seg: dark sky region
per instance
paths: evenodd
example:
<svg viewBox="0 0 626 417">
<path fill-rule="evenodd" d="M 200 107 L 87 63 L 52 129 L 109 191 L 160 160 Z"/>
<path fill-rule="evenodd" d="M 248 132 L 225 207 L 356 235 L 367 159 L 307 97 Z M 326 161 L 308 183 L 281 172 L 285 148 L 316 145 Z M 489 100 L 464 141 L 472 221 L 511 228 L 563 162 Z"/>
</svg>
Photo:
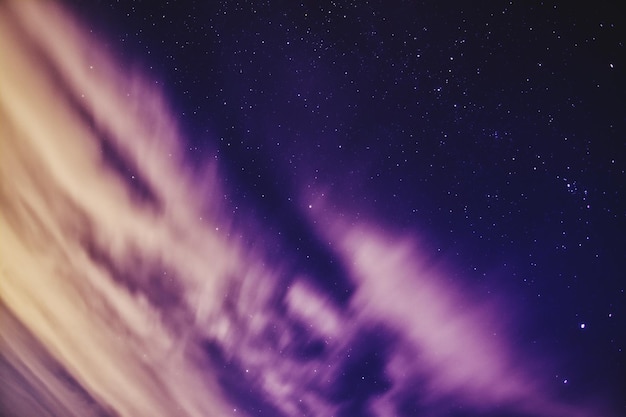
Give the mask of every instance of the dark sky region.
<svg viewBox="0 0 626 417">
<path fill-rule="evenodd" d="M 101 133 L 99 137 L 110 175 L 119 177 L 139 205 L 154 200 L 155 212 L 169 199 L 160 195 L 159 183 L 176 188 L 176 174 L 186 178 L 181 196 L 171 198 L 183 207 L 199 199 L 224 245 L 247 255 L 235 262 L 263 266 L 274 278 L 239 276 L 208 263 L 225 288 L 205 318 L 185 277 L 186 266 L 163 255 L 139 237 L 133 249 L 119 252 L 98 236 L 98 226 L 87 226 L 78 246 L 139 304 L 156 310 L 168 336 L 181 341 L 180 362 L 212 381 L 184 386 L 216 400 L 235 416 L 446 417 L 626 416 L 626 37 L 620 2 L 62 1 L 60 4 L 81 23 L 86 45 L 109 54 L 111 71 L 158 90 L 176 128 L 182 164 L 161 176 L 143 168 L 151 152 L 134 154 Z M 1 302 L 13 330 L 52 376 L 25 377 L 19 360 L 2 353 L 4 411 L 31 409 L 9 394 L 24 389 L 49 415 L 62 415 L 59 403 L 72 410 L 72 399 L 33 381 L 53 379 L 90 405 L 89 411 L 101 416 L 132 416 L 108 385 L 89 378 L 5 299 Z M 41 71 L 59 72 L 65 97 L 78 96 L 47 44 L 29 40 L 32 55 L 48 63 Z M 80 104 L 75 109 L 92 127 L 102 123 L 98 108 Z M 199 416 L 171 388 L 168 405 L 179 404 L 182 416 Z M 128 111 L 149 117 L 154 107 L 148 94 Z M 12 213 L 11 193 L 3 191 L 2 209 Z M 2 101 L 3 119 L 11 119 L 11 100 Z M 108 317 L 104 310 L 85 308 L 88 315 Z M 167 270 L 177 277 L 165 281 L 154 277 Z M 87 224 L 98 224 L 86 208 Z M 7 16 L 16 16 L 9 6 L 1 6 Z M 217 180 L 220 192 L 208 191 Z M 131 134 L 119 140 L 140 141 Z"/>
<path fill-rule="evenodd" d="M 267 228 L 285 229 L 284 245 L 317 251 L 295 209 L 295 196 L 309 191 L 312 200 L 322 188 L 336 200 L 333 209 L 350 211 L 352 216 L 373 216 L 391 228 L 417 231 L 434 248 L 469 270 L 459 271 L 463 279 L 481 282 L 488 269 L 510 260 L 509 283 L 524 293 L 571 299 L 578 310 L 589 301 L 597 310 L 597 300 L 589 300 L 589 293 L 602 293 L 606 311 L 619 304 L 621 284 L 615 273 L 622 264 L 623 198 L 624 113 L 623 34 L 617 6 L 612 2 L 587 7 L 554 3 L 494 2 L 470 6 L 454 2 L 331 3 L 191 2 L 81 2 L 75 7 L 88 18 L 88 26 L 104 36 L 110 49 L 127 64 L 138 66 L 161 84 L 185 133 L 191 160 L 200 165 L 210 158 L 218 159 L 229 180 L 228 200 L 234 205 L 250 205 Z"/>
</svg>

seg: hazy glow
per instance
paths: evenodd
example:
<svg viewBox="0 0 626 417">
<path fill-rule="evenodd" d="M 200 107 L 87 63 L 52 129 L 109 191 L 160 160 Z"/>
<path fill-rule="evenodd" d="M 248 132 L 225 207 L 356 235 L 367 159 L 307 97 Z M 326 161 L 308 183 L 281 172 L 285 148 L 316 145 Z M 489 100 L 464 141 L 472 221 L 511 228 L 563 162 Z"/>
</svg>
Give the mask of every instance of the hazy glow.
<svg viewBox="0 0 626 417">
<path fill-rule="evenodd" d="M 583 416 L 591 413 L 559 403 L 517 359 L 515 349 L 492 334 L 503 325 L 496 305 L 485 307 L 440 279 L 437 271 L 425 267 L 413 241 L 383 234 L 370 225 L 340 226 L 332 219 L 316 222 L 320 234 L 331 240 L 357 289 L 347 306 L 338 306 L 305 276 L 293 278 L 288 289 L 281 288 L 285 265 L 267 265 L 262 253 L 253 253 L 228 236 L 233 224 L 220 205 L 220 182 L 213 165 L 201 175 L 186 168 L 175 120 L 153 83 L 122 67 L 66 13 L 49 2 L 13 1 L 0 4 L 0 300 L 2 327 L 0 350 L 6 372 L 7 409 L 21 415 L 97 416 L 217 416 L 255 414 L 329 416 L 344 412 L 346 400 L 334 394 L 354 351 L 363 348 L 372 329 L 385 328 L 382 374 L 390 386 L 360 404 L 375 416 L 394 416 L 397 399 L 418 391 L 424 415 L 438 415 L 455 401 L 480 411 L 501 407 L 540 416 Z M 238 229 L 239 234 L 259 232 Z"/>
</svg>

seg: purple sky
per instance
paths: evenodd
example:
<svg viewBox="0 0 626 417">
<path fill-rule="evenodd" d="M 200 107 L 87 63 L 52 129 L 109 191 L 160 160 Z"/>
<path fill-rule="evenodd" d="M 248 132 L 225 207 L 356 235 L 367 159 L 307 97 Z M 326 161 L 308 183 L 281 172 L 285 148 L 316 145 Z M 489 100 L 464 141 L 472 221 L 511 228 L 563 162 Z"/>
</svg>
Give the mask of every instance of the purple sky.
<svg viewBox="0 0 626 417">
<path fill-rule="evenodd" d="M 448 37 L 442 27 L 419 27 L 420 15 L 378 6 L 308 5 L 301 10 L 268 5 L 255 7 L 182 5 L 174 12 L 166 5 L 133 7 L 134 16 L 147 25 L 160 14 L 188 22 L 173 33 L 133 29 L 134 20 L 116 21 L 126 6 L 9 1 L 0 5 L 0 231 L 0 414 L 14 416 L 346 416 L 555 417 L 618 416 L 624 414 L 624 305 L 623 245 L 614 235 L 624 224 L 624 168 L 623 115 L 609 129 L 603 146 L 588 138 L 563 138 L 574 125 L 551 127 L 554 119 L 577 119 L 576 106 L 592 106 L 594 97 L 581 93 L 578 103 L 568 101 L 567 80 L 556 86 L 560 111 L 520 110 L 520 98 L 484 89 L 475 114 L 454 112 L 482 81 L 468 82 L 483 71 L 496 73 L 500 65 L 461 45 L 474 42 L 470 32 L 458 38 L 447 61 L 462 61 L 445 74 L 438 59 L 413 61 L 434 44 L 447 45 Z M 597 49 L 603 68 L 587 77 L 623 87 L 623 76 L 597 77 L 624 64 L 611 50 Z M 517 27 L 507 37 L 477 42 L 509 62 Z M 196 55 L 161 61 L 158 56 L 180 41 L 181 33 L 197 39 L 187 45 Z M 572 9 L 545 21 L 559 27 L 582 16 Z M 540 44 L 546 28 L 526 21 L 531 41 Z M 408 80 L 395 71 L 402 64 L 402 75 L 413 70 L 418 96 L 408 96 Z M 414 101 L 430 105 L 417 125 L 411 122 Z M 338 30 L 332 23 L 336 18 L 357 20 L 363 26 Z M 618 104 L 608 102 L 609 111 L 590 114 L 591 122 L 612 117 Z M 445 21 L 441 11 L 423 6 L 422 14 Z M 566 42 L 577 43 L 582 31 L 563 31 Z M 218 57 L 201 57 L 199 48 L 206 43 Z M 586 145 L 587 157 L 581 169 L 575 153 Z M 542 148 L 557 137 L 573 145 Z M 280 49 L 296 67 L 271 57 Z M 260 62 L 237 61 L 258 50 Z M 543 84 L 539 75 L 528 87 L 529 95 Z M 480 107 L 494 105 L 491 122 Z M 533 46 L 519 41 L 526 60 Z M 511 6 L 503 14 L 533 12 Z M 613 46 L 614 33 L 597 41 Z M 509 66 L 545 65 L 522 60 Z M 481 9 L 464 19 L 479 22 Z M 582 70 L 571 75 L 571 83 L 586 75 Z M 170 79 L 175 71 L 185 72 L 177 82 Z M 207 79 L 188 89 L 193 77 Z M 332 28 L 325 32 L 315 26 L 324 22 Z M 373 94 L 353 101 L 363 90 Z"/>
</svg>

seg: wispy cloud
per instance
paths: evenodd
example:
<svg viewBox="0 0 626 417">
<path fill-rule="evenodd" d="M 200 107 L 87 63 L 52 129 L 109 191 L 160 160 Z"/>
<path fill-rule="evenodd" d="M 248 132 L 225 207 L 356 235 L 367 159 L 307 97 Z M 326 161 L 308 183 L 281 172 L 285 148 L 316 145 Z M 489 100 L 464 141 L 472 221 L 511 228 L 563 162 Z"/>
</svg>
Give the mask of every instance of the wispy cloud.
<svg viewBox="0 0 626 417">
<path fill-rule="evenodd" d="M 356 287 L 348 302 L 339 306 L 313 278 L 287 268 L 291 254 L 285 252 L 285 263 L 269 263 L 261 250 L 254 251 L 233 237 L 248 234 L 248 240 L 263 239 L 262 230 L 238 230 L 224 208 L 218 167 L 209 165 L 201 172 L 187 168 L 176 120 L 154 83 L 115 60 L 102 44 L 55 3 L 9 1 L 0 5 L 0 207 L 0 277 L 2 402 L 8 414 L 66 416 L 196 416 L 259 415 L 276 416 L 415 415 L 440 415 L 455 412 L 459 404 L 476 413 L 504 409 L 521 415 L 572 416 L 590 414 L 562 403 L 543 388 L 540 376 L 532 375 L 502 334 L 501 307 L 464 295 L 458 286 L 443 279 L 440 271 L 427 267 L 412 239 L 390 236 L 367 224 L 348 226 L 339 224 L 328 209 L 326 219 L 313 222 L 318 233 L 333 244 L 333 254 Z"/>
</svg>

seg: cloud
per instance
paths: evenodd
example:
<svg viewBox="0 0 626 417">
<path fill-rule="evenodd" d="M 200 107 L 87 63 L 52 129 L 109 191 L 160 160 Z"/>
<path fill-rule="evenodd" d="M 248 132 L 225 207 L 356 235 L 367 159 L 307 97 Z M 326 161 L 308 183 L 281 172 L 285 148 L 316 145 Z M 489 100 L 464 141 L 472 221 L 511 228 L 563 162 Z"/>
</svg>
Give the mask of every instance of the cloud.
<svg viewBox="0 0 626 417">
<path fill-rule="evenodd" d="M 234 272 L 237 255 L 208 225 L 198 229 L 202 196 L 194 195 L 176 150 L 177 132 L 157 93 L 135 75 L 131 77 L 114 69 L 112 62 L 71 18 L 51 3 L 9 2 L 1 6 L 3 66 L 0 96 L 2 124 L 2 240 L 2 302 L 48 351 L 61 370 L 106 410 L 114 410 L 113 415 L 173 415 L 182 411 L 189 415 L 223 414 L 229 406 L 219 397 L 216 381 L 195 369 L 186 352 L 185 337 L 196 321 L 212 313 L 205 305 L 215 305 L 228 272 Z M 124 176 L 102 149 L 113 150 L 132 170 Z M 62 393 L 52 387 L 63 384 L 54 372 L 40 375 L 48 392 Z M 137 197 L 133 181 L 142 181 L 158 204 Z M 25 367 L 39 356 L 34 354 L 23 360 Z M 7 341 L 19 338 L 19 334 L 2 334 Z M 56 399 L 71 404 L 72 397 Z"/>
<path fill-rule="evenodd" d="M 521 415 L 590 415 L 557 401 L 517 359 L 518 353 L 502 336 L 501 308 L 469 296 L 426 263 L 412 239 L 393 237 L 370 224 L 342 225 L 321 201 L 326 219 L 314 219 L 312 228 L 330 244 L 329 255 L 344 268 L 354 288 L 346 303 L 338 303 L 316 277 L 294 269 L 290 252 L 279 261 L 233 237 L 245 234 L 248 241 L 267 241 L 263 229 L 238 229 L 222 202 L 224 186 L 214 164 L 201 171 L 188 168 L 182 148 L 184 142 L 165 100 L 152 81 L 115 60 L 102 43 L 55 3 L 9 1 L 0 4 L 0 259 L 1 361 L 5 410 L 23 415 L 79 416 L 217 416 L 240 415 L 379 416 L 451 414 L 458 403 L 477 413 L 505 408 Z"/>
<path fill-rule="evenodd" d="M 507 342 L 503 317 L 512 315 L 502 311 L 502 305 L 489 300 L 477 300 L 468 290 L 462 292 L 458 282 L 454 285 L 446 279 L 444 273 L 421 255 L 413 239 L 390 236 L 374 227 L 360 226 L 345 227 L 335 225 L 327 229 L 337 238 L 336 244 L 357 283 L 357 290 L 350 307 L 362 322 L 378 322 L 394 330 L 398 336 L 396 344 L 397 352 L 390 359 L 386 369 L 394 387 L 383 400 L 374 401 L 375 408 L 382 410 L 380 415 L 397 415 L 385 401 L 397 402 L 406 396 L 406 387 L 417 383 L 419 387 L 412 395 L 422 406 L 424 414 L 429 409 L 440 410 L 442 402 L 454 401 L 479 412 L 486 412 L 502 408 L 538 416 L 561 416 L 589 415 L 579 407 L 562 404 L 551 396 L 541 377 L 530 373 L 537 365 L 519 360 L 525 355 Z"/>
</svg>

